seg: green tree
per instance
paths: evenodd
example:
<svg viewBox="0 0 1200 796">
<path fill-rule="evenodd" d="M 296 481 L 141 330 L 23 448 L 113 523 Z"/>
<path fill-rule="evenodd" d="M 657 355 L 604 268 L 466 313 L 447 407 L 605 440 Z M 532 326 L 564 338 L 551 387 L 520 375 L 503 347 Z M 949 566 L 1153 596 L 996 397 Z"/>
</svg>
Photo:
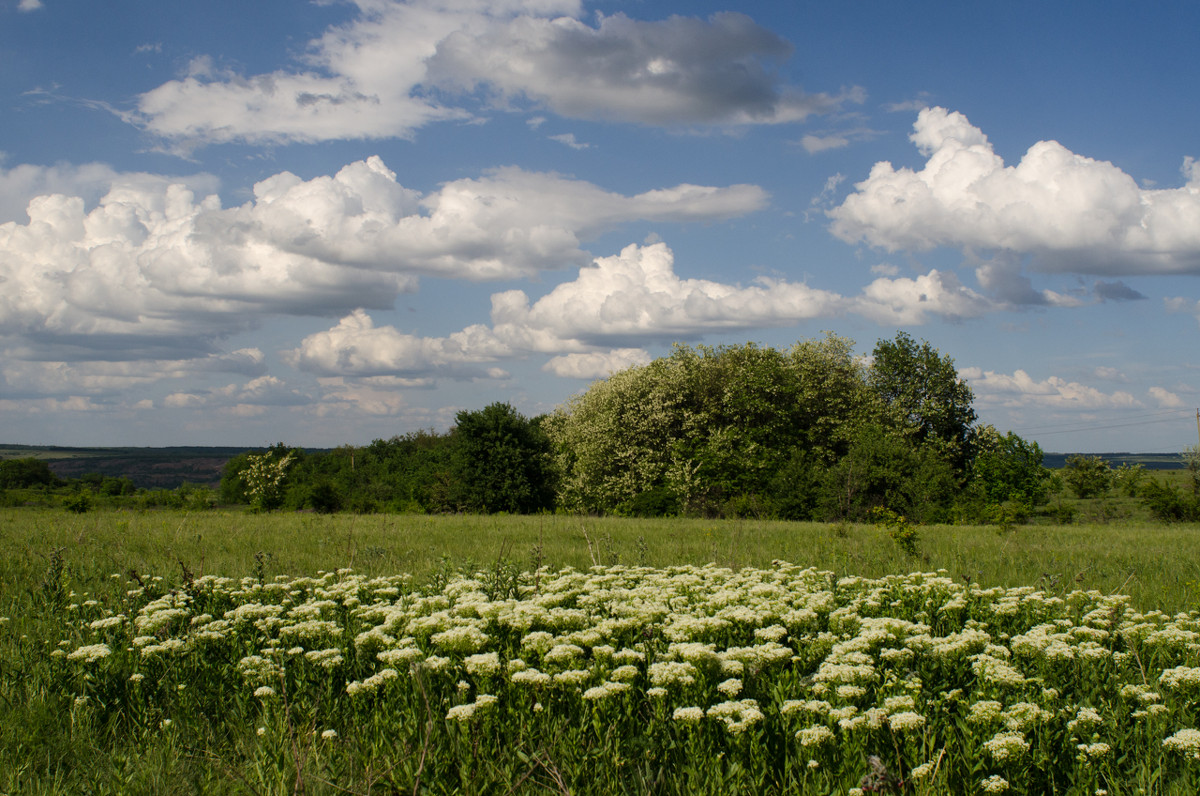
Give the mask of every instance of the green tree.
<svg viewBox="0 0 1200 796">
<path fill-rule="evenodd" d="M 750 344 L 717 348 L 677 346 L 670 356 L 621 372 L 594 384 L 555 413 L 547 428 L 556 448 L 562 476 L 559 504 L 574 510 L 604 512 L 659 512 L 673 505 L 690 514 L 743 513 L 744 508 L 789 501 L 778 493 L 788 487 L 777 475 L 801 452 L 819 462 L 830 463 L 848 448 L 851 432 L 869 413 L 869 399 L 861 368 L 852 356 L 852 342 L 830 335 L 822 340 L 802 342 L 785 352 Z"/>
<path fill-rule="evenodd" d="M 985 504 L 1000 504 L 1010 500 L 1029 505 L 1038 505 L 1047 502 L 1051 472 L 1043 466 L 1043 453 L 1036 442 L 1027 441 L 1010 431 L 1002 436 L 991 424 L 976 427 L 971 436 L 972 459 L 970 468 L 971 492 L 980 496 Z"/>
<path fill-rule="evenodd" d="M 262 510 L 274 510 L 282 505 L 286 488 L 285 482 L 288 476 L 289 469 L 298 458 L 298 452 L 286 449 L 280 444 L 261 454 L 247 454 L 245 467 L 240 471 L 240 476 L 245 485 L 245 491 L 250 503 L 254 508 Z"/>
<path fill-rule="evenodd" d="M 1113 482 L 1113 471 L 1108 462 L 1099 456 L 1074 455 L 1067 458 L 1062 473 L 1063 482 L 1081 499 L 1100 497 L 1108 492 Z"/>
<path fill-rule="evenodd" d="M 492 513 L 496 512 L 529 513 L 552 508 L 554 491 L 551 476 L 551 451 L 548 439 L 537 423 L 526 418 L 507 403 L 496 402 L 480 410 L 458 412 L 456 426 L 452 433 L 452 469 L 455 494 L 462 509 L 473 512 Z"/>
<path fill-rule="evenodd" d="M 54 486 L 58 484 L 59 480 L 45 461 L 30 457 L 0 461 L 0 488 L 25 488 L 43 486 Z"/>
<path fill-rule="evenodd" d="M 928 446 L 914 446 L 903 436 L 875 423 L 858 428 L 848 452 L 826 470 L 819 502 L 819 518 L 829 520 L 839 519 L 866 520 L 883 509 L 894 511 L 918 523 L 943 520 L 957 490 L 956 477 L 951 467 Z"/>
<path fill-rule="evenodd" d="M 968 439 L 977 415 L 972 407 L 973 393 L 965 381 L 959 377 L 952 359 L 941 354 L 927 342 L 918 343 L 903 331 L 893 341 L 880 340 L 874 350 L 868 378 L 872 390 L 884 406 L 885 417 L 915 445 L 930 446 L 962 477 L 966 475 L 969 457 Z"/>
</svg>

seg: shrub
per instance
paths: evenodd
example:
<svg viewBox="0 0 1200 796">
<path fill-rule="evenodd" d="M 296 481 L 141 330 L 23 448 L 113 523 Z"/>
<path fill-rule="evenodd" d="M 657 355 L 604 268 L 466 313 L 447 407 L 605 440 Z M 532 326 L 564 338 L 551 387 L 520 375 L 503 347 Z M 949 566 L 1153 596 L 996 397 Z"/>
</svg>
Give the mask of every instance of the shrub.
<svg viewBox="0 0 1200 796">
<path fill-rule="evenodd" d="M 1097 456 L 1074 455 L 1067 458 L 1062 475 L 1064 483 L 1081 499 L 1100 497 L 1109 491 L 1113 482 L 1113 471 L 1108 462 Z"/>
</svg>

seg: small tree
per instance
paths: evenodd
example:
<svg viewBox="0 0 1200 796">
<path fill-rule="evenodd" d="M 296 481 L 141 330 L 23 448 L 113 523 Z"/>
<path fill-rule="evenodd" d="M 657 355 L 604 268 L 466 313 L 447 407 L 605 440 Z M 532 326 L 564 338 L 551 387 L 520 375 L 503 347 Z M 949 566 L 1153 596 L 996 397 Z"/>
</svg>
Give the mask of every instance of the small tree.
<svg viewBox="0 0 1200 796">
<path fill-rule="evenodd" d="M 971 480 L 970 491 L 987 504 L 1000 504 L 1010 500 L 1032 506 L 1046 503 L 1049 491 L 1050 471 L 1043 466 L 1043 454 L 1037 443 L 1025 440 L 1010 431 L 1002 436 L 991 424 L 975 428 L 971 438 L 973 453 L 970 472 Z"/>
<path fill-rule="evenodd" d="M 1083 499 L 1103 496 L 1111 488 L 1113 480 L 1113 471 L 1108 462 L 1100 457 L 1094 456 L 1072 455 L 1066 460 L 1062 476 L 1064 482 L 1075 494 L 1078 498 Z"/>
<path fill-rule="evenodd" d="M 263 454 L 247 454 L 245 467 L 241 470 L 240 475 L 246 486 L 246 493 L 252 507 L 259 510 L 274 510 L 282 504 L 284 492 L 284 483 L 288 473 L 288 469 L 295 459 L 295 451 L 289 451 L 280 457 L 281 448 L 275 448 Z"/>
<path fill-rule="evenodd" d="M 526 418 L 507 403 L 496 402 L 481 410 L 459 412 L 453 435 L 451 465 L 455 493 L 461 508 L 470 511 L 489 513 L 500 512 L 529 513 L 552 507 L 554 490 L 550 470 L 551 454 L 550 443 L 537 423 Z"/>
</svg>

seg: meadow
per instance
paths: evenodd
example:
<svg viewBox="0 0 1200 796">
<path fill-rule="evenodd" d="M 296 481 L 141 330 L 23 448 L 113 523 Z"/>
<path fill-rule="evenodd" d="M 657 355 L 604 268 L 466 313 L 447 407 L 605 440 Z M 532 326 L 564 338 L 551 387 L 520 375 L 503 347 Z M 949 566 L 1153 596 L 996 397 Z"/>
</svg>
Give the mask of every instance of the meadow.
<svg viewBox="0 0 1200 796">
<path fill-rule="evenodd" d="M 1056 525 L 919 527 L 910 553 L 886 528 L 871 525 L 569 517 L 342 515 L 94 511 L 83 514 L 29 508 L 0 510 L 0 793 L 1044 793 L 1197 793 L 1200 779 L 1200 528 L 1130 520 Z"/>
</svg>

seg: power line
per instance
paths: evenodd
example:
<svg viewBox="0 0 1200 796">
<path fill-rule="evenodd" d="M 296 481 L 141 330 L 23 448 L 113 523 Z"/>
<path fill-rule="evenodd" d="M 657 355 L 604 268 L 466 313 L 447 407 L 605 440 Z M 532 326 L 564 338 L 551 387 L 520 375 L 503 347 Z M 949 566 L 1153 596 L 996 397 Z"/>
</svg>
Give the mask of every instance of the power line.
<svg viewBox="0 0 1200 796">
<path fill-rule="evenodd" d="M 1131 426 L 1180 421 L 1185 417 L 1190 417 L 1190 413 L 1185 410 L 1164 410 L 1158 412 L 1144 413 L 1130 416 L 1128 420 L 1117 423 L 1111 423 L 1098 425 L 1094 423 L 1080 423 L 1066 428 L 1061 424 L 1052 424 L 1037 426 L 1027 426 L 1013 431 L 1020 434 L 1044 433 L 1048 434 L 1069 433 L 1079 431 L 1101 430 Z M 1139 418 L 1158 418 L 1150 420 L 1144 420 Z"/>
<path fill-rule="evenodd" d="M 1178 422 L 1178 418 L 1162 418 L 1164 419 L 1101 425 L 1080 426 L 1080 427 L 1037 432 L 1036 436 L 1041 437 L 1059 434 L 1079 433 L 1120 428 Z"/>
</svg>

